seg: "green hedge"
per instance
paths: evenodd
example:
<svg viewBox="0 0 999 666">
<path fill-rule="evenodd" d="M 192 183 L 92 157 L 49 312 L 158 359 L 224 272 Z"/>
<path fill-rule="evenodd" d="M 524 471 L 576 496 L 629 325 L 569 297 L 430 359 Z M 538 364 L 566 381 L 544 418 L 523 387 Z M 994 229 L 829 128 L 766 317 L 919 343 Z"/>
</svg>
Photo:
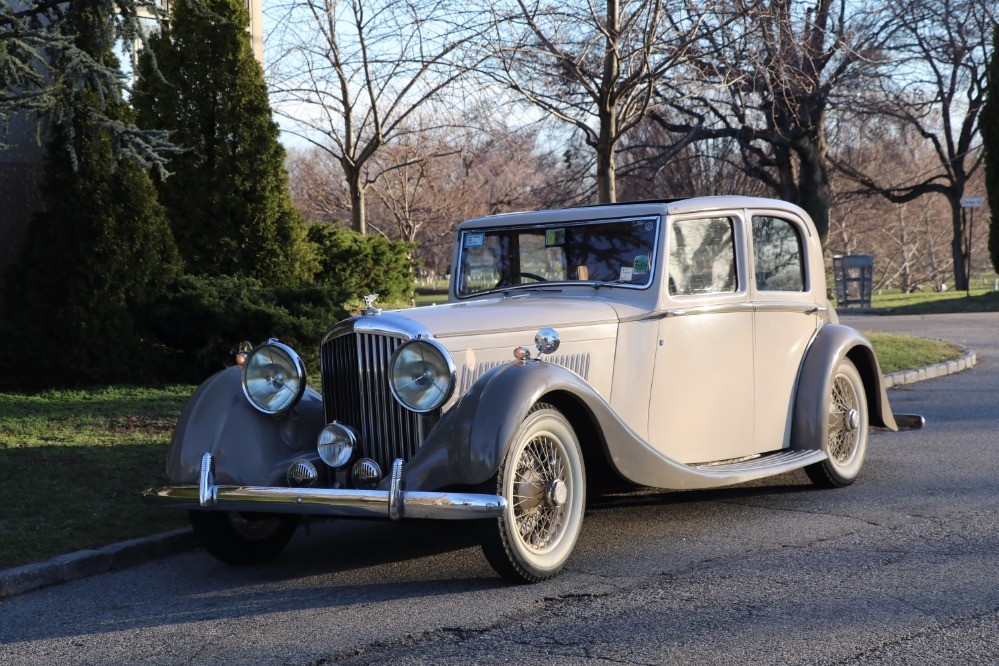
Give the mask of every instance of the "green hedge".
<svg viewBox="0 0 999 666">
<path fill-rule="evenodd" d="M 317 284 L 325 284 L 344 293 L 344 301 L 358 301 L 366 294 L 379 294 L 379 303 L 397 305 L 410 303 L 414 293 L 414 270 L 417 265 L 411 258 L 416 245 L 393 241 L 377 236 L 367 236 L 345 228 L 321 224 L 315 224 L 309 228 L 308 237 L 315 246 L 320 265 L 316 278 Z"/>
</svg>

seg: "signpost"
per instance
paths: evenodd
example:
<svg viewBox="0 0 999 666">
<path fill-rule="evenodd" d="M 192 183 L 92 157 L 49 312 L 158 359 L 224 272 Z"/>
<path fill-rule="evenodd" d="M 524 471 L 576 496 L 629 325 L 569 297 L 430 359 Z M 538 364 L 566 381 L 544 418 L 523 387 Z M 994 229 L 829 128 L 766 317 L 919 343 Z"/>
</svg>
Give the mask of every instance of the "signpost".
<svg viewBox="0 0 999 666">
<path fill-rule="evenodd" d="M 983 198 L 978 196 L 964 196 L 961 200 L 961 208 L 969 210 L 969 224 L 966 255 L 967 268 L 966 277 L 966 295 L 970 297 L 971 270 L 972 272 L 971 258 L 973 231 L 973 220 L 974 210 L 981 207 L 983 203 Z"/>
</svg>

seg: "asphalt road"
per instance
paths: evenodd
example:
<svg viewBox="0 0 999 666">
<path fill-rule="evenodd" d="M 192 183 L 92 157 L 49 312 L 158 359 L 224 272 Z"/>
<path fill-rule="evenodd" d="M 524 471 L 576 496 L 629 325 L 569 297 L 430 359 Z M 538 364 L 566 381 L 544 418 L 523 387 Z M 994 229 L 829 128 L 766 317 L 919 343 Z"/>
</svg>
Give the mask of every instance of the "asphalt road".
<svg viewBox="0 0 999 666">
<path fill-rule="evenodd" d="M 868 318 L 848 320 L 863 329 L 909 332 L 961 342 L 978 351 L 979 365 L 975 370 L 889 392 L 895 411 L 924 413 L 929 425 L 919 433 L 874 433 L 863 475 L 848 489 L 819 491 L 799 472 L 743 486 L 707 492 L 641 492 L 610 497 L 590 506 L 577 552 L 560 578 L 534 586 L 508 586 L 492 573 L 464 524 L 327 522 L 301 533 L 277 563 L 238 569 L 226 567 L 198 551 L 0 601 L 0 663 L 216 662 L 235 663 L 429 663 L 625 663 L 938 664 L 999 663 L 999 314 L 917 318 Z"/>
</svg>

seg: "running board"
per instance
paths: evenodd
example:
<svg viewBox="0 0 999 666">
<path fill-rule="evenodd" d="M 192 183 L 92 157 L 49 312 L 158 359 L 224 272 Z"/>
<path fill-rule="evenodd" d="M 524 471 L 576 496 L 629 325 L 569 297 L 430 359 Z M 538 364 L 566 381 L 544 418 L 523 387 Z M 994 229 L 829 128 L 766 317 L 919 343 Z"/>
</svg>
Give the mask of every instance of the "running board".
<svg viewBox="0 0 999 666">
<path fill-rule="evenodd" d="M 795 470 L 827 459 L 827 454 L 819 450 L 784 450 L 777 452 L 763 455 L 746 460 L 724 463 L 707 463 L 690 465 L 689 468 L 704 476 L 729 483 L 739 483 Z"/>
</svg>

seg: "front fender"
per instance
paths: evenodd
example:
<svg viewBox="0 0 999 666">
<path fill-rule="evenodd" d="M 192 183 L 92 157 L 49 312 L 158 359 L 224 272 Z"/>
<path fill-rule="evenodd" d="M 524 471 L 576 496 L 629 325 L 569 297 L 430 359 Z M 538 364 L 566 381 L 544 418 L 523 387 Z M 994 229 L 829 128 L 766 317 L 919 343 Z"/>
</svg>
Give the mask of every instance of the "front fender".
<svg viewBox="0 0 999 666">
<path fill-rule="evenodd" d="M 214 375 L 204 382 L 186 403 L 174 432 L 168 453 L 166 474 L 172 484 L 198 484 L 202 457 L 205 452 L 212 453 L 215 461 L 215 479 L 220 484 L 239 485 L 284 486 L 288 467 L 296 458 L 314 457 L 316 439 L 325 422 L 321 396 L 309 387 L 292 411 L 281 417 L 265 415 L 251 406 L 243 393 L 239 366 L 233 366 Z"/>
<path fill-rule="evenodd" d="M 798 449 L 821 449 L 825 441 L 828 424 L 828 403 L 834 370 L 845 357 L 852 361 L 863 379 L 870 417 L 871 425 L 898 430 L 889 402 L 881 371 L 871 343 L 858 331 L 850 327 L 838 324 L 826 324 L 821 328 L 807 351 L 798 380 L 791 434 L 791 447 Z"/>
</svg>

